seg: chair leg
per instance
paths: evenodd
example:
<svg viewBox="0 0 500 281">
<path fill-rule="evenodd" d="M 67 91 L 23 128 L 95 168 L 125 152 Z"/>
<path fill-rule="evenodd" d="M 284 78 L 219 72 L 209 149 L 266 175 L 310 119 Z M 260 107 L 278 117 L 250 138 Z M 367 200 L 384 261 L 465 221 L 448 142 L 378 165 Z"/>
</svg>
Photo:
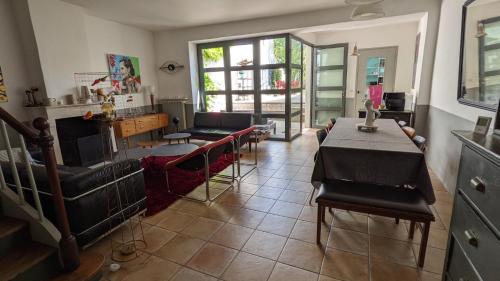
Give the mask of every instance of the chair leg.
<svg viewBox="0 0 500 281">
<path fill-rule="evenodd" d="M 314 194 L 316 190 L 317 189 L 313 186 L 311 194 L 309 200 L 309 205 L 312 205 L 312 201 L 314 196 Z"/>
<path fill-rule="evenodd" d="M 321 221 L 324 223 L 326 223 L 325 216 L 326 218 L 326 208 L 324 205 L 321 210 L 322 212 L 322 216 Z"/>
<path fill-rule="evenodd" d="M 415 230 L 415 221 L 411 221 L 410 224 L 409 235 L 409 239 L 413 239 Z"/>
<path fill-rule="evenodd" d="M 423 269 L 425 258 L 427 245 L 430 228 L 430 221 L 426 221 L 425 224 L 422 234 L 422 236 L 419 254 L 418 262 L 418 266 Z"/>
<path fill-rule="evenodd" d="M 398 224 L 399 224 L 400 220 L 399 218 L 395 218 L 395 223 Z"/>
<path fill-rule="evenodd" d="M 321 224 L 322 212 L 322 208 L 324 208 L 324 207 L 318 204 L 317 222 L 317 233 L 316 240 L 317 244 L 320 244 L 321 238 Z"/>
</svg>

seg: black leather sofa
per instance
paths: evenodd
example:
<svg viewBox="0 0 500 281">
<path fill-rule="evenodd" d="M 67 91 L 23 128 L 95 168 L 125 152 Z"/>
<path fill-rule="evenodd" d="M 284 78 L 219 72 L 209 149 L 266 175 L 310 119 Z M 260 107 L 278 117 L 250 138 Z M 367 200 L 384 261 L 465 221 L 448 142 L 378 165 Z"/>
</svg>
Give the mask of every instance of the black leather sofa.
<svg viewBox="0 0 500 281">
<path fill-rule="evenodd" d="M 226 113 L 212 112 L 196 112 L 194 116 L 194 127 L 182 131 L 182 132 L 191 134 L 192 138 L 196 139 L 211 140 L 217 140 L 250 127 L 252 127 L 252 113 L 234 113 L 230 112 Z"/>
<path fill-rule="evenodd" d="M 71 231 L 76 238 L 79 246 L 84 248 L 120 224 L 126 219 L 146 210 L 146 200 L 144 180 L 140 160 L 127 160 L 95 169 L 76 167 L 58 166 L 60 182 Z M 56 224 L 56 215 L 53 208 L 52 197 L 45 166 L 41 165 L 32 165 L 32 169 L 36 182 L 45 217 Z M 27 202 L 34 204 L 32 193 L 24 164 L 18 164 L 17 169 Z M 1 162 L 1 166 L 6 182 L 11 189 L 16 190 L 9 163 Z"/>
</svg>

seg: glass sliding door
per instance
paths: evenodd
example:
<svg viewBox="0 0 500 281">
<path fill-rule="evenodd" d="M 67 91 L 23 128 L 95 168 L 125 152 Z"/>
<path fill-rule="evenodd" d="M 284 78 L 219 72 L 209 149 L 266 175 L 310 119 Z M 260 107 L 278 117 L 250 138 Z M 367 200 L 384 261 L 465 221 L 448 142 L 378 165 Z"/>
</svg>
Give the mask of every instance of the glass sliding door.
<svg viewBox="0 0 500 281">
<path fill-rule="evenodd" d="M 348 44 L 337 44 L 335 45 L 315 47 L 314 50 L 313 75 L 313 92 L 311 104 L 311 126 L 318 128 L 324 127 L 329 123 L 331 118 L 345 117 L 346 78 L 347 70 L 347 58 Z"/>
</svg>

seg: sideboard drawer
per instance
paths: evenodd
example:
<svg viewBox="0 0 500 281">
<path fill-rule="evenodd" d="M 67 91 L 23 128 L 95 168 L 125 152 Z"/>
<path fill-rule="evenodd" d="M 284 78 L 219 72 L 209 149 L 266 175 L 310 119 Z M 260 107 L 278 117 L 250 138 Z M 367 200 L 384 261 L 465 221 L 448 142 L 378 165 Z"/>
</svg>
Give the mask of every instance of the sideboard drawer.
<svg viewBox="0 0 500 281">
<path fill-rule="evenodd" d="M 463 248 L 466 254 L 472 262 L 474 266 L 484 280 L 496 280 L 500 274 L 500 268 L 499 264 L 500 256 L 500 241 L 473 210 L 465 200 L 460 188 L 455 200 L 454 213 L 451 226 L 451 231 L 453 236 Z"/>
<path fill-rule="evenodd" d="M 448 274 L 452 281 L 456 281 L 462 280 L 465 281 L 480 281 L 482 280 L 476 273 L 474 268 L 467 259 L 463 250 L 459 244 L 454 240 L 450 246 L 450 256 L 448 262 Z"/>
<path fill-rule="evenodd" d="M 500 213 L 498 210 L 498 205 L 500 201 L 500 178 L 499 167 L 497 166 L 465 145 L 462 152 L 460 168 L 458 180 L 458 188 L 461 188 L 474 203 L 474 204 L 480 208 L 482 213 L 488 218 L 497 230 L 500 229 Z"/>
</svg>

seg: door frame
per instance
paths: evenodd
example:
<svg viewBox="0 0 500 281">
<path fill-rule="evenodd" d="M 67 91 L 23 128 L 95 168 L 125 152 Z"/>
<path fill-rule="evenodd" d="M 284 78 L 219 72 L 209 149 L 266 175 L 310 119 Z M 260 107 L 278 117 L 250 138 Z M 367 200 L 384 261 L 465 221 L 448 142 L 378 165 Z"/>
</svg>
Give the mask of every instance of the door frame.
<svg viewBox="0 0 500 281">
<path fill-rule="evenodd" d="M 367 48 L 359 49 L 359 52 L 365 51 L 378 50 L 391 49 L 395 49 L 395 53 L 394 74 L 394 85 L 395 87 L 397 68 L 398 62 L 399 46 L 383 46 L 385 47 L 381 47 Z M 357 107 L 358 85 L 359 80 L 360 62 L 359 55 L 356 64 L 356 73 L 355 88 L 356 86 L 354 93 L 355 93 L 354 100 L 354 107 L 355 105 L 354 112 L 356 116 L 356 112 L 360 109 L 358 108 Z"/>
<path fill-rule="evenodd" d="M 311 70 L 312 74 L 311 83 L 310 111 L 310 128 L 322 128 L 322 126 L 313 125 L 314 119 L 315 121 L 316 109 L 315 103 L 317 88 L 316 82 L 317 76 L 317 56 L 316 51 L 319 49 L 337 48 L 342 47 L 344 48 L 344 57 L 343 78 L 342 101 L 342 116 L 345 116 L 346 110 L 347 71 L 348 69 L 348 61 L 349 43 L 336 43 L 338 44 L 320 45 L 313 45 L 311 49 L 312 55 L 312 66 Z"/>
</svg>

